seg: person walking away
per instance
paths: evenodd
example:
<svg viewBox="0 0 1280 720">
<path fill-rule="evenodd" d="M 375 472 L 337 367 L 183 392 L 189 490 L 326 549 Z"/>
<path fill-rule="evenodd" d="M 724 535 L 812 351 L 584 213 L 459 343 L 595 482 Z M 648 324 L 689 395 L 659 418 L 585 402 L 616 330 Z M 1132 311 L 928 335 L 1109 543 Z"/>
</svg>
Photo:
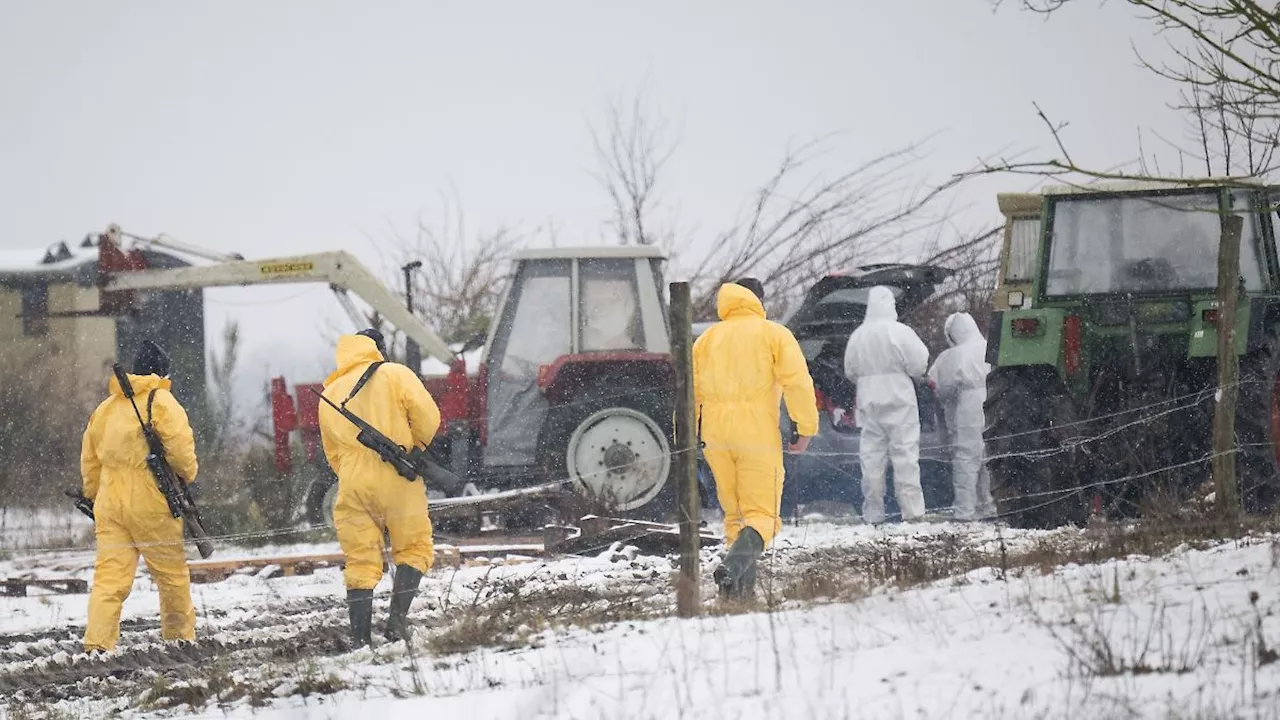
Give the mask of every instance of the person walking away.
<svg viewBox="0 0 1280 720">
<path fill-rule="evenodd" d="M 143 557 L 160 595 L 161 639 L 172 641 L 195 640 L 195 612 L 190 593 L 190 578 L 183 545 L 183 520 L 174 518 L 145 460 L 150 451 L 134 408 L 114 375 L 108 381 L 108 397 L 93 411 L 82 439 L 81 463 L 82 493 L 94 503 L 96 559 L 84 639 L 85 652 L 112 651 L 118 642 L 122 606 L 133 586 L 139 555 Z M 164 446 L 168 460 L 177 475 L 188 485 L 196 480 L 198 468 L 194 439 L 186 412 L 171 393 L 170 360 L 159 346 L 147 339 L 137 352 L 128 378 L 145 422 L 150 423 Z"/>
<path fill-rule="evenodd" d="M 423 575 L 431 568 L 434 559 L 433 532 L 423 480 L 406 481 L 394 468 L 357 440 L 358 428 L 332 408 L 322 402 L 319 416 L 324 453 L 339 481 L 333 516 L 337 535 L 346 560 L 344 575 L 352 637 L 357 647 L 371 644 L 374 589 L 382 577 L 384 530 L 389 534 L 395 569 L 389 615 L 384 633 L 388 640 L 409 639 L 407 615 Z M 325 381 L 323 395 L 373 426 L 397 444 L 407 448 L 429 445 L 441 423 L 439 408 L 418 377 L 406 366 L 387 362 L 382 335 L 376 328 L 340 337 L 336 349 L 336 369 Z"/>
<path fill-rule="evenodd" d="M 952 450 L 952 470 L 954 490 L 954 518 L 965 521 L 994 516 L 995 508 L 989 485 L 989 477 L 983 467 L 983 450 L 984 405 L 986 396 L 986 378 L 991 366 L 985 361 L 986 341 L 972 316 L 962 311 L 949 315 L 944 325 L 944 332 L 951 347 L 943 351 L 935 361 L 929 373 L 944 409 Z"/>
<path fill-rule="evenodd" d="M 694 384 L 704 456 L 715 479 L 718 500 L 724 512 L 727 555 L 714 576 L 723 596 L 733 598 L 748 596 L 754 592 L 756 560 L 781 527 L 780 508 L 784 478 L 779 412 L 782 398 L 801 438 L 789 450 L 802 453 L 818 430 L 818 414 L 813 383 L 799 345 L 788 329 L 765 318 L 762 284 L 752 279 L 722 285 L 716 298 L 719 321 L 702 334 L 692 347 Z"/>
<path fill-rule="evenodd" d="M 895 492 L 904 522 L 918 520 L 925 512 L 919 466 L 919 414 L 914 379 L 925 377 L 930 352 L 912 328 L 898 322 L 894 296 L 886 286 L 876 286 L 869 290 L 866 313 L 862 324 L 851 334 L 844 357 L 845 374 L 856 384 L 858 421 L 861 428 L 860 443 L 861 484 L 863 493 L 863 518 L 867 523 L 878 524 L 884 521 L 884 500 L 887 464 L 892 460 Z"/>
</svg>

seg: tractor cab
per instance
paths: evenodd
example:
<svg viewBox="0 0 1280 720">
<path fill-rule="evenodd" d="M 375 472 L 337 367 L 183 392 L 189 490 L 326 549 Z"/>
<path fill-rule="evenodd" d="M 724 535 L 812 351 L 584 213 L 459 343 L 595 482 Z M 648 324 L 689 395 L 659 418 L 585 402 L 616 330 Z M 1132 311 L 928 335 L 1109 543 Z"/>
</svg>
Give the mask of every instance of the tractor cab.
<svg viewBox="0 0 1280 720">
<path fill-rule="evenodd" d="M 671 400 L 665 388 L 670 377 L 669 339 L 661 279 L 664 254 L 652 246 L 604 246 L 593 248 L 538 249 L 521 252 L 491 328 L 482 365 L 484 435 L 480 459 L 486 470 L 524 473 L 536 466 L 551 480 L 567 481 L 584 494 L 608 497 L 617 510 L 632 510 L 653 501 L 665 487 L 670 464 L 667 437 Z"/>
</svg>

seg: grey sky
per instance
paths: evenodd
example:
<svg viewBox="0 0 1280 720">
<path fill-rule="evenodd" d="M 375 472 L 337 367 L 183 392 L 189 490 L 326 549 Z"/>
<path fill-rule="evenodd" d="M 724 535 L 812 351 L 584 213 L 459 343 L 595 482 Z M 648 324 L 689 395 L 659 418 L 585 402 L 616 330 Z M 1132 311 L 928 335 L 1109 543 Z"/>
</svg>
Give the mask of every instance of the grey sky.
<svg viewBox="0 0 1280 720">
<path fill-rule="evenodd" d="M 0 249 L 42 246 L 117 223 L 138 234 L 166 232 L 184 240 L 257 257 L 345 248 L 377 263 L 365 237 L 440 211 L 439 192 L 456 186 L 472 228 L 555 220 L 562 244 L 602 242 L 608 203 L 590 173 L 593 159 L 588 123 L 600 115 L 603 96 L 645 89 L 651 105 L 679 127 L 681 141 L 664 193 L 685 226 L 710 231 L 731 221 L 748 194 L 775 166 L 787 142 L 843 130 L 825 164 L 833 170 L 941 130 L 920 172 L 939 178 L 1001 148 L 1048 148 L 1049 138 L 1032 113 L 1032 100 L 1071 125 L 1067 136 L 1080 157 L 1103 166 L 1134 157 L 1139 125 L 1177 136 L 1181 122 L 1165 107 L 1175 90 L 1137 67 L 1129 44 L 1159 45 L 1121 3 L 1072 7 L 1050 21 L 1009 9 L 993 14 L 987 0 L 916 0 L 841 2 L 452 3 L 392 2 L 53 3 L 7 2 L 0 11 Z M 208 294 L 211 337 L 228 316 L 243 317 L 253 372 L 289 372 L 292 380 L 321 380 L 328 355 L 314 329 L 338 309 L 322 287 L 216 291 Z M 978 181 L 959 195 L 969 222 L 995 217 L 994 190 L 1027 188 L 1028 178 L 1005 177 Z"/>
</svg>

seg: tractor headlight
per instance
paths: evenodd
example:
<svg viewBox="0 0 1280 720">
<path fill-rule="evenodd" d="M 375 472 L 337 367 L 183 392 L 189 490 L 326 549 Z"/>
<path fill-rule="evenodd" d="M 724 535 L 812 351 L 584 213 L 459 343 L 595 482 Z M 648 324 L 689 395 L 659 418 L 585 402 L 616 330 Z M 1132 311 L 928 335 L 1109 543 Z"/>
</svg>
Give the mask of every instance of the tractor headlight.
<svg viewBox="0 0 1280 720">
<path fill-rule="evenodd" d="M 1024 305 L 1025 299 L 1024 293 L 1019 290 L 1013 290 L 1008 293 L 1008 303 L 1011 308 L 1020 308 Z"/>
</svg>

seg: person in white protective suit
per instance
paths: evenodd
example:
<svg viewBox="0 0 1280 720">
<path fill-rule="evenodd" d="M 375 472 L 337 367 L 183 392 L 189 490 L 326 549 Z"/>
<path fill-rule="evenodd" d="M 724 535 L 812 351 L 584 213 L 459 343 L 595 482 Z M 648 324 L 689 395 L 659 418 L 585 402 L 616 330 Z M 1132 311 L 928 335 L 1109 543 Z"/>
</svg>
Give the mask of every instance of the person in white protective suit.
<svg viewBox="0 0 1280 720">
<path fill-rule="evenodd" d="M 919 458 L 920 425 L 914 379 L 924 379 L 930 354 L 924 343 L 912 329 L 898 321 L 894 295 L 887 287 L 877 286 L 870 289 L 864 321 L 852 334 L 846 348 L 844 360 L 845 373 L 857 386 L 857 420 L 861 428 L 860 443 L 864 521 L 875 524 L 883 522 L 887 464 L 893 463 L 895 492 L 904 522 L 917 520 L 925 514 L 925 506 L 920 481 Z"/>
<path fill-rule="evenodd" d="M 985 361 L 986 341 L 972 316 L 964 312 L 950 314 L 944 325 L 944 332 L 951 346 L 939 355 L 929 372 L 945 412 L 952 450 L 952 468 L 954 491 L 954 517 L 958 520 L 967 521 L 995 516 L 995 507 L 991 494 L 989 477 L 983 466 L 984 443 L 982 434 L 984 425 L 984 404 L 986 396 L 986 378 L 991 366 Z"/>
</svg>

